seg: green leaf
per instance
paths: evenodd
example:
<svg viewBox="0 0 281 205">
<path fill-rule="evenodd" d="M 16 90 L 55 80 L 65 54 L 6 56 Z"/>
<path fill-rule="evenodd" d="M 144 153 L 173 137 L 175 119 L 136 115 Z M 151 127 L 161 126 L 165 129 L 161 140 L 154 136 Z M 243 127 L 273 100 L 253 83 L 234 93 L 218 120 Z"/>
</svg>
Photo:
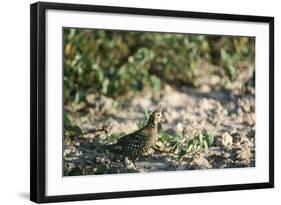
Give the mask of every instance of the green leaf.
<svg viewBox="0 0 281 205">
<path fill-rule="evenodd" d="M 82 169 L 78 167 L 75 167 L 65 173 L 65 175 L 70 176 L 77 176 L 84 175 L 84 173 L 83 169 Z"/>
<path fill-rule="evenodd" d="M 159 140 L 165 144 L 170 142 L 170 137 L 167 133 L 163 133 L 159 138 Z"/>
<path fill-rule="evenodd" d="M 67 112 L 64 112 L 64 126 L 70 126 L 71 124 L 71 120 L 70 122 L 69 116 Z"/>
<path fill-rule="evenodd" d="M 66 136 L 79 136 L 83 135 L 83 133 L 80 127 L 76 125 L 69 125 L 71 126 L 67 125 L 64 125 L 65 135 Z"/>
<path fill-rule="evenodd" d="M 146 110 L 145 111 L 146 122 L 147 121 L 149 120 L 150 116 L 152 113 L 152 111 Z"/>
<path fill-rule="evenodd" d="M 203 143 L 205 150 L 208 150 L 208 144 L 207 140 L 203 140 Z"/>
<path fill-rule="evenodd" d="M 146 124 L 146 121 L 139 121 L 137 122 L 136 123 L 136 124 L 139 129 L 143 128 Z"/>
<path fill-rule="evenodd" d="M 105 174 L 107 171 L 107 166 L 104 164 L 98 164 L 96 169 L 95 174 Z"/>
<path fill-rule="evenodd" d="M 108 93 L 109 79 L 105 79 L 102 83 L 102 88 L 101 92 L 104 94 L 107 94 Z"/>
<path fill-rule="evenodd" d="M 149 119 L 152 112 L 148 110 L 145 110 L 145 120 L 141 120 L 135 124 L 137 125 L 139 129 L 143 128 L 147 123 Z"/>
<path fill-rule="evenodd" d="M 204 138 L 203 134 L 200 133 L 199 136 L 199 144 L 203 144 L 203 136 Z"/>
<path fill-rule="evenodd" d="M 187 151 L 187 153 L 191 151 L 194 146 L 194 144 L 189 144 L 187 147 L 186 153 Z"/>
<path fill-rule="evenodd" d="M 127 134 L 122 132 L 120 133 L 111 133 L 106 136 L 106 140 L 108 144 L 109 143 L 115 142 L 121 137 L 126 135 Z"/>
<path fill-rule="evenodd" d="M 214 134 L 213 133 L 209 131 L 210 132 L 206 132 L 205 135 L 205 137 L 208 143 L 208 146 L 211 146 L 214 140 Z"/>
</svg>

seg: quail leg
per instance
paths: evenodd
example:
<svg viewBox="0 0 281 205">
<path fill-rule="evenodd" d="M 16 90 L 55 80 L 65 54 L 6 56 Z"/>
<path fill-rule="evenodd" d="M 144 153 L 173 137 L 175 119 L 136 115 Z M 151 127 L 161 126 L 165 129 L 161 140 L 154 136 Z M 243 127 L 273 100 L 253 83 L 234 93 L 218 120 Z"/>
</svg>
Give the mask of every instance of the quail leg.
<svg viewBox="0 0 281 205">
<path fill-rule="evenodd" d="M 135 160 L 129 160 L 128 156 L 127 158 L 126 156 L 124 159 L 124 166 L 129 169 L 137 169 L 136 165 L 135 164 Z"/>
<path fill-rule="evenodd" d="M 137 167 L 135 163 L 136 159 L 132 159 L 132 164 L 133 164 L 135 169 L 137 169 Z"/>
</svg>

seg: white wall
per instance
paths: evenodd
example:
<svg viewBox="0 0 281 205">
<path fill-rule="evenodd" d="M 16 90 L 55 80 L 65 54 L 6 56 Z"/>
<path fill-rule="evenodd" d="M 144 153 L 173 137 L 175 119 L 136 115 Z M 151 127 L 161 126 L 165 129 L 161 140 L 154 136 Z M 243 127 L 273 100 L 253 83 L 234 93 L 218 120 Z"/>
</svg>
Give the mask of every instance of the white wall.
<svg viewBox="0 0 281 205">
<path fill-rule="evenodd" d="M 32 204 L 28 201 L 29 185 L 29 4 L 35 1 L 10 0 L 12 1 L 2 1 L 0 8 L 0 21 L 1 25 L 0 38 L 0 204 Z M 281 104 L 281 95 L 278 88 L 281 88 L 281 72 L 279 68 L 281 64 L 280 58 L 276 58 L 275 63 L 275 88 L 277 91 L 275 97 L 275 117 L 276 125 L 275 144 L 276 150 L 275 154 L 276 158 L 275 162 L 276 166 L 276 189 L 241 191 L 213 193 L 195 194 L 171 196 L 151 197 L 124 199 L 105 200 L 94 202 L 90 201 L 80 202 L 73 202 L 68 204 L 113 204 L 149 204 L 154 203 L 161 204 L 217 204 L 215 205 L 224 204 L 265 204 L 280 200 L 281 189 L 280 186 L 281 178 L 279 174 L 281 170 L 280 163 L 281 149 L 278 149 L 281 144 L 279 136 L 281 135 L 281 116 L 280 107 L 276 107 Z M 88 4 L 94 4 L 165 9 L 226 13 L 231 13 L 253 15 L 264 15 L 275 16 L 275 49 L 276 57 L 280 56 L 281 16 L 280 7 L 277 0 L 273 1 L 256 1 L 234 0 L 230 1 L 220 0 L 202 0 L 186 1 L 174 0 L 170 1 L 158 0 L 137 0 L 133 1 L 125 0 L 95 0 L 97 1 L 84 0 L 83 3 Z M 61 1 L 62 2 L 80 3 L 83 1 Z"/>
</svg>

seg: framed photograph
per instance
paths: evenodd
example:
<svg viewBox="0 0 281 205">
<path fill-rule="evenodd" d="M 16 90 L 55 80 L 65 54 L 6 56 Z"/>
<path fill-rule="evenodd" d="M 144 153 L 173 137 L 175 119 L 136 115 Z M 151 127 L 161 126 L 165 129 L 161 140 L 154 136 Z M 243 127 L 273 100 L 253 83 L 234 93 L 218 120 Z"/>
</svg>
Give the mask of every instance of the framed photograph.
<svg viewBox="0 0 281 205">
<path fill-rule="evenodd" d="M 31 5 L 31 114 L 31 142 L 30 198 L 34 203 L 101 199 L 221 191 L 267 188 L 274 188 L 274 18 L 272 17 L 132 8 L 40 2 Z"/>
</svg>

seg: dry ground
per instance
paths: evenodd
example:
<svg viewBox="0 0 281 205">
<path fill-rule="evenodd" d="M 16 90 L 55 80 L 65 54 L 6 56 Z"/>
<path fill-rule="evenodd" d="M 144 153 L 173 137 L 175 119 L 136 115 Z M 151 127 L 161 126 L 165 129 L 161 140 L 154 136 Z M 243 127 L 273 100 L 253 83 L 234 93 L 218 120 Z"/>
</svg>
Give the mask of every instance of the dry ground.
<svg viewBox="0 0 281 205">
<path fill-rule="evenodd" d="M 152 171 L 202 169 L 249 167 L 255 166 L 255 90 L 253 86 L 253 82 L 245 84 L 245 80 L 238 84 L 232 83 L 230 89 L 217 89 L 212 84 L 216 85 L 216 76 L 212 76 L 208 79 L 209 84 L 203 83 L 196 88 L 183 86 L 179 89 L 166 84 L 161 91 L 154 91 L 150 89 L 146 89 L 140 93 L 133 93 L 115 100 L 102 96 L 92 94 L 87 96 L 87 101 L 78 105 L 68 105 L 64 107 L 70 113 L 72 121 L 84 130 L 92 130 L 92 132 L 76 138 L 70 143 L 65 143 L 64 148 L 64 167 L 65 175 L 141 172 Z M 114 156 L 103 149 L 103 145 L 109 142 L 107 136 L 111 133 L 129 133 L 137 129 L 136 122 L 144 118 L 144 109 L 152 110 L 156 108 L 160 102 L 162 106 L 167 120 L 167 122 L 161 126 L 172 135 L 181 135 L 185 129 L 195 130 L 199 132 L 206 130 L 212 131 L 216 137 L 211 147 L 207 150 L 202 151 L 191 157 L 180 161 L 173 153 L 165 151 L 165 146 L 158 141 L 159 150 L 155 151 L 149 155 L 141 158 L 136 162 L 137 168 L 134 167 L 121 156 Z M 201 82 L 205 80 L 201 78 Z"/>
</svg>

